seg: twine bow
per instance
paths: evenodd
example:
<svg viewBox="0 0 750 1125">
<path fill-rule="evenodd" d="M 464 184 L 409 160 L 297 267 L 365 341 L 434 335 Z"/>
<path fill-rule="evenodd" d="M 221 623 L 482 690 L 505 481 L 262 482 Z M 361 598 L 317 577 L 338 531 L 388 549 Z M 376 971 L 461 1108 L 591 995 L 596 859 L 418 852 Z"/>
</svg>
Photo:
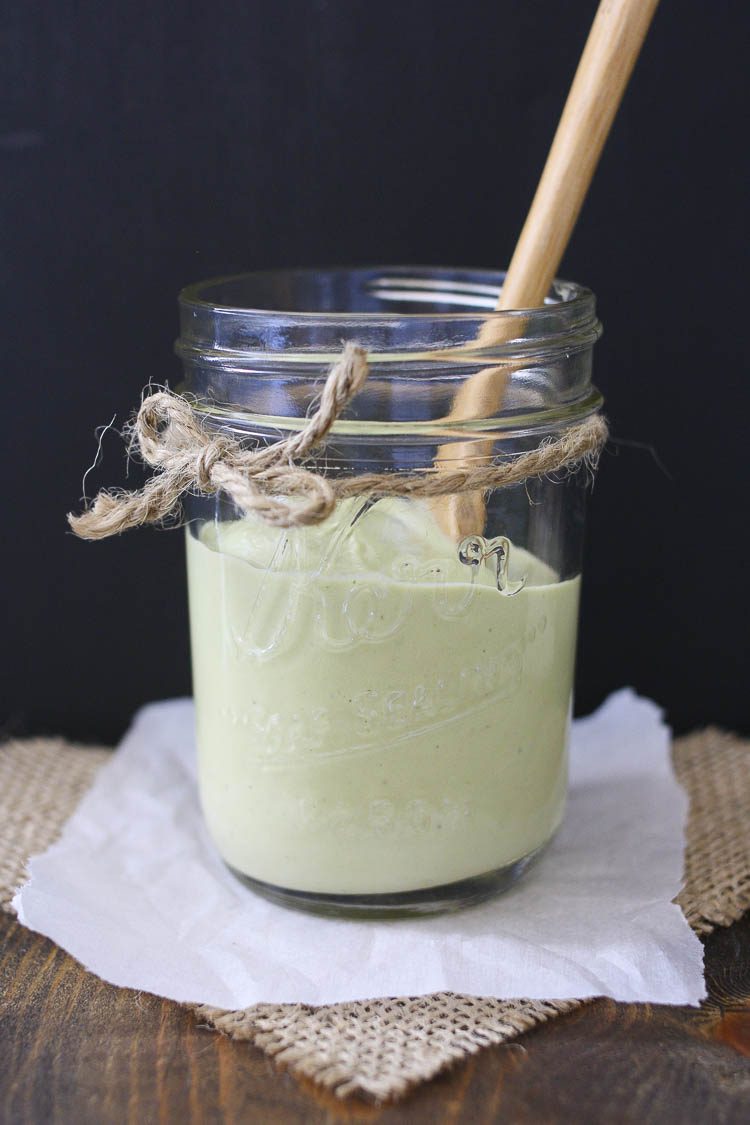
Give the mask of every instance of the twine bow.
<svg viewBox="0 0 750 1125">
<path fill-rule="evenodd" d="M 328 478 L 297 464 L 324 441 L 335 422 L 365 382 L 369 372 L 364 349 L 349 342 L 328 374 L 317 410 L 300 431 L 269 446 L 249 449 L 236 440 L 201 427 L 189 403 L 179 395 L 159 391 L 144 399 L 134 423 L 134 436 L 144 460 L 155 472 L 138 491 L 101 490 L 89 508 L 79 515 L 67 515 L 73 533 L 84 539 L 100 539 L 143 524 L 163 521 L 174 512 L 184 495 L 226 493 L 243 513 L 254 513 L 271 525 L 286 528 L 320 524 L 332 513 L 338 500 L 356 495 L 430 498 L 468 491 L 486 491 L 585 463 L 593 470 L 608 434 L 606 420 L 595 415 L 567 431 L 558 439 L 544 442 L 535 450 L 501 462 L 407 474 L 397 472 Z"/>
</svg>

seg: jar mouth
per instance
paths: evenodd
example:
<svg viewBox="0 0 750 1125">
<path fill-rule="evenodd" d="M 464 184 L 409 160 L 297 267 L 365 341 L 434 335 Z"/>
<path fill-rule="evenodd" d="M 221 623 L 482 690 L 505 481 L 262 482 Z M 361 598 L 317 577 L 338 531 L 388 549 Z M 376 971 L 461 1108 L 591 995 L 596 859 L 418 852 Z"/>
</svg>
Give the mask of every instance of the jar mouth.
<svg viewBox="0 0 750 1125">
<path fill-rule="evenodd" d="M 377 364 L 450 350 L 452 363 L 468 362 L 476 355 L 485 359 L 567 353 L 591 346 L 601 334 L 593 293 L 582 286 L 562 280 L 555 281 L 541 308 L 497 311 L 496 305 L 505 277 L 505 271 L 416 266 L 360 267 L 354 268 L 299 269 L 259 272 L 216 278 L 188 286 L 179 295 L 181 334 L 175 348 L 182 359 L 199 358 L 203 363 L 224 362 L 228 356 L 241 365 L 273 356 L 276 363 L 333 362 L 345 339 L 354 340 L 367 350 L 369 362 Z"/>
<path fill-rule="evenodd" d="M 179 294 L 180 305 L 231 315 L 255 314 L 283 320 L 290 318 L 351 320 L 413 317 L 450 320 L 475 319 L 478 313 L 485 319 L 533 318 L 543 314 L 551 307 L 575 317 L 593 313 L 594 295 L 589 289 L 570 281 L 555 278 L 543 307 L 500 310 L 496 308 L 507 272 L 465 268 L 410 266 L 372 266 L 357 268 L 340 267 L 259 271 L 217 277 L 188 285 Z M 410 309 L 394 305 L 423 306 Z"/>
<path fill-rule="evenodd" d="M 181 334 L 174 348 L 183 362 L 185 380 L 181 387 L 201 411 L 223 426 L 296 429 L 316 403 L 322 381 L 348 340 L 364 348 L 371 375 L 335 428 L 337 433 L 365 431 L 375 421 L 388 424 L 387 434 L 424 436 L 423 426 L 434 432 L 458 416 L 451 406 L 461 386 L 476 375 L 480 380 L 508 381 L 501 405 L 486 397 L 468 419 L 462 413 L 460 422 L 476 429 L 565 424 L 574 416 L 592 412 L 601 401 L 590 383 L 591 349 L 601 333 L 592 291 L 574 283 L 557 279 L 540 309 L 496 310 L 505 271 L 425 266 L 372 266 L 256 272 L 216 278 L 188 286 L 179 295 Z"/>
</svg>

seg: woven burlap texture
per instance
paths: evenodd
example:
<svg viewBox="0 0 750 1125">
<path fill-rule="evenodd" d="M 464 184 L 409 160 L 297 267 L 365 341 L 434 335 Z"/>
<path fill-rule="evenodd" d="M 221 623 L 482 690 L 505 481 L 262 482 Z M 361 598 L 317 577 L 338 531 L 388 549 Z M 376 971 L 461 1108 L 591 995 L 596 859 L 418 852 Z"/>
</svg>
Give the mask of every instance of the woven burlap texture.
<svg viewBox="0 0 750 1125">
<path fill-rule="evenodd" d="M 343 1097 L 353 1092 L 377 1100 L 398 1097 L 448 1066 L 489 1045 L 511 1042 L 517 1035 L 557 1015 L 575 1009 L 580 1002 L 502 1001 L 441 993 L 427 997 L 372 1000 L 324 1006 L 258 1004 L 240 1012 L 193 1006 L 198 1019 L 226 1034 L 260 1047 L 299 1075 L 309 1077 Z M 750 905 L 750 742 L 712 728 L 676 741 L 673 751 L 675 770 L 690 798 L 685 865 L 685 888 L 677 899 L 694 930 L 704 933 L 738 919 Z M 57 738 L 8 742 L 0 747 L 0 905 L 8 908 L 15 888 L 24 880 L 27 856 L 41 852 L 56 839 L 108 752 L 72 746 Z"/>
<path fill-rule="evenodd" d="M 30 740 L 8 741 L 0 746 L 0 907 L 8 908 L 16 888 L 27 880 L 26 863 L 30 856 L 45 851 L 59 836 L 64 824 L 92 783 L 98 769 L 108 757 L 109 751 L 99 748 L 86 748 L 74 746 L 60 738 L 41 738 Z"/>
</svg>

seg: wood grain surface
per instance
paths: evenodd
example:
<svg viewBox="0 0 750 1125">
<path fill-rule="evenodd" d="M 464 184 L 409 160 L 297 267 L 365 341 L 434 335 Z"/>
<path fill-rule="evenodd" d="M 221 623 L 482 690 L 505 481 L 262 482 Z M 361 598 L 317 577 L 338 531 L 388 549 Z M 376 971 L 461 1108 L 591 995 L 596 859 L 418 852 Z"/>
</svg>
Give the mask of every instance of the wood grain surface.
<svg viewBox="0 0 750 1125">
<path fill-rule="evenodd" d="M 276 1125 L 358 1122 L 446 1125 L 541 1122 L 609 1123 L 746 1123 L 750 1118 L 750 914 L 729 929 L 717 931 L 706 939 L 706 967 L 710 998 L 700 1009 L 618 1004 L 601 999 L 521 1037 L 513 1044 L 487 1049 L 394 1105 L 374 1106 L 356 1100 L 340 1101 L 281 1070 L 260 1051 L 201 1027 L 191 1014 L 174 1003 L 104 984 L 49 941 L 28 931 L 7 914 L 0 914 L 0 1121 L 3 1125 L 51 1122 L 80 1125 L 255 1122 Z"/>
</svg>

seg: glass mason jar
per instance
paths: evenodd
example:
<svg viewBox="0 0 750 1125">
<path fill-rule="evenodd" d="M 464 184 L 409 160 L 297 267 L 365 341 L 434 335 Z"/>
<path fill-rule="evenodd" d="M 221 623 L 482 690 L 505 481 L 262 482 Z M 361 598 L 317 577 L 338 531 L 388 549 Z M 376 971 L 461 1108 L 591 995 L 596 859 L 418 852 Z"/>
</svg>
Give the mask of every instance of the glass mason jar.
<svg viewBox="0 0 750 1125">
<path fill-rule="evenodd" d="M 364 915 L 435 912 L 477 902 L 510 885 L 549 843 L 564 814 L 587 473 L 559 473 L 468 497 L 346 499 L 323 525 L 281 531 L 237 510 L 226 496 L 190 498 L 187 543 L 192 658 L 201 799 L 208 828 L 226 864 L 254 890 L 279 902 L 318 912 Z M 356 341 L 367 351 L 369 377 L 308 467 L 327 475 L 413 472 L 435 466 L 477 465 L 527 452 L 599 410 L 602 399 L 591 383 L 592 348 L 600 333 L 593 294 L 575 284 L 556 282 L 543 309 L 494 313 L 503 273 L 427 268 L 263 272 L 213 280 L 189 287 L 180 294 L 181 334 L 176 347 L 185 367 L 183 387 L 202 423 L 254 445 L 271 443 L 302 428 L 345 341 Z"/>
</svg>

